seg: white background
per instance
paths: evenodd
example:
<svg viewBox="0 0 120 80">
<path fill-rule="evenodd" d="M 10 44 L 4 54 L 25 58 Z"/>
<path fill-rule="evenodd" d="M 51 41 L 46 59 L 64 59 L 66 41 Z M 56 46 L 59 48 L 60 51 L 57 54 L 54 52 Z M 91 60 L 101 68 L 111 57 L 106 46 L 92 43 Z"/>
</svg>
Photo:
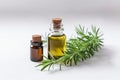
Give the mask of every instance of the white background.
<svg viewBox="0 0 120 80">
<path fill-rule="evenodd" d="M 74 79 L 81 80 L 119 80 L 120 78 L 120 46 L 119 48 L 120 42 L 120 36 L 119 38 L 120 30 L 119 32 L 120 26 L 120 1 L 118 0 L 0 0 L 0 80 L 76 80 Z M 84 26 L 89 28 L 91 25 L 95 25 L 101 29 L 101 30 L 104 34 L 104 46 L 95 56 L 88 60 L 79 64 L 78 66 L 68 67 L 63 67 L 63 71 L 59 71 L 58 67 L 56 65 L 55 70 L 48 71 L 46 70 L 42 72 L 38 70 L 40 70 L 40 68 L 35 68 L 34 66 L 38 64 L 30 61 L 30 45 L 31 35 L 34 34 L 41 34 L 43 35 L 48 32 L 51 23 L 51 19 L 55 17 L 60 17 L 63 19 L 63 23 L 65 31 L 66 34 L 68 38 L 72 35 L 74 35 L 74 26 L 78 26 L 80 24 Z M 43 51 L 46 53 L 46 49 Z"/>
</svg>

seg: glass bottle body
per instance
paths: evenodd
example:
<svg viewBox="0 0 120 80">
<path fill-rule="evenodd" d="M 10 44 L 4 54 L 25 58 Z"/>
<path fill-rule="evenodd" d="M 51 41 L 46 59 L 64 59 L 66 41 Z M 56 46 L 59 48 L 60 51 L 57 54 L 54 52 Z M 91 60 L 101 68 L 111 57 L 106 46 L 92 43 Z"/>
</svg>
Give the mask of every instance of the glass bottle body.
<svg viewBox="0 0 120 80">
<path fill-rule="evenodd" d="M 37 46 L 31 45 L 30 50 L 30 54 L 31 52 L 30 57 L 31 61 L 38 62 L 43 60 L 43 46 L 41 45 L 42 46 Z"/>
<path fill-rule="evenodd" d="M 51 30 L 51 32 L 48 36 L 48 57 L 50 60 L 51 56 L 49 55 L 51 55 L 56 59 L 62 56 L 63 56 L 64 53 L 66 49 L 66 36 L 63 32 L 63 28 L 59 28 L 61 29 L 55 29 Z"/>
</svg>

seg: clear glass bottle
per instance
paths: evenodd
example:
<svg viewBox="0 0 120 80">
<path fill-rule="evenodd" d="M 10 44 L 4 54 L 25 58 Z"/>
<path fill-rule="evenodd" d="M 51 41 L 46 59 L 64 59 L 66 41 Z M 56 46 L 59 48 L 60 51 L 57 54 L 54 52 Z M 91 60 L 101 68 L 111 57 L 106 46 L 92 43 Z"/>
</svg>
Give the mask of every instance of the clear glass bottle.
<svg viewBox="0 0 120 80">
<path fill-rule="evenodd" d="M 64 30 L 62 24 L 61 25 L 62 19 L 60 18 L 54 18 L 53 20 L 52 18 L 52 23 L 53 23 L 52 27 L 50 29 L 50 34 L 48 36 L 48 58 L 50 59 L 51 58 L 50 54 L 56 59 L 62 56 L 64 53 L 66 49 L 66 36 L 63 32 Z"/>
</svg>

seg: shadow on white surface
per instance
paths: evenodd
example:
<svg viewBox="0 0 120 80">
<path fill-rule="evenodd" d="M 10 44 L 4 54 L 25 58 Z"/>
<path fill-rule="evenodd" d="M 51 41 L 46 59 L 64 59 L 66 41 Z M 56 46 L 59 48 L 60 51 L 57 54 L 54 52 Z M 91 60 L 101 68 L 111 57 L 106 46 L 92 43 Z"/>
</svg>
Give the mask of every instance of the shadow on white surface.
<svg viewBox="0 0 120 80">
<path fill-rule="evenodd" d="M 100 50 L 98 50 L 100 51 L 96 53 L 95 56 L 94 56 L 91 58 L 81 63 L 80 64 L 81 68 L 83 66 L 96 67 L 112 67 L 113 66 L 112 61 L 112 60 L 114 56 L 113 52 L 114 54 L 114 50 L 111 49 L 110 46 L 106 46 L 106 45 Z"/>
</svg>

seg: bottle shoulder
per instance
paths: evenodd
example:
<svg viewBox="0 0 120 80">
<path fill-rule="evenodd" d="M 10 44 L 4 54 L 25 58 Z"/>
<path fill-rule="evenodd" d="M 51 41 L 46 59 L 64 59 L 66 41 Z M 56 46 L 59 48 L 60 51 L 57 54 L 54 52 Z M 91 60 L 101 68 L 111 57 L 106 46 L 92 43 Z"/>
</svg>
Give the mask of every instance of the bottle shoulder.
<svg viewBox="0 0 120 80">
<path fill-rule="evenodd" d="M 66 40 L 66 38 L 65 34 L 61 35 L 54 35 L 48 36 L 48 40 Z"/>
<path fill-rule="evenodd" d="M 48 37 L 64 37 L 62 36 L 66 37 L 67 36 L 63 33 L 50 33 L 49 32 Z"/>
</svg>

